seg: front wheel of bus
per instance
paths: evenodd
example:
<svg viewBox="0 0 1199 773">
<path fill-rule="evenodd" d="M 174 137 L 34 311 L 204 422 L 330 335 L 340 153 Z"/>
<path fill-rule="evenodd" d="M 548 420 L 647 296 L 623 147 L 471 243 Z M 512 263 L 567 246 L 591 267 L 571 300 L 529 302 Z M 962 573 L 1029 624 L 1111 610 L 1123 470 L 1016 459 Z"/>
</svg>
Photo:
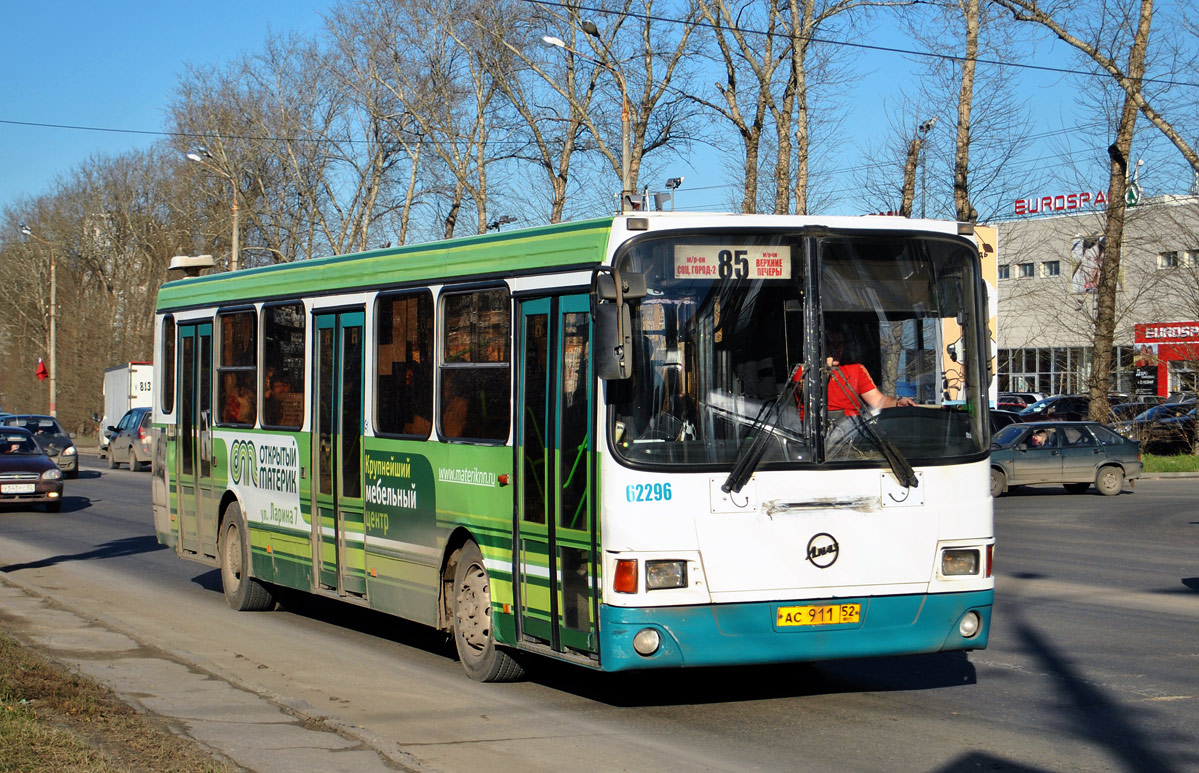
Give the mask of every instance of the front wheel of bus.
<svg viewBox="0 0 1199 773">
<path fill-rule="evenodd" d="M 227 508 L 220 541 L 221 575 L 224 594 L 231 608 L 237 611 L 259 611 L 272 608 L 274 604 L 273 595 L 261 582 L 250 576 L 251 561 L 249 536 L 238 505 L 234 503 Z"/>
<path fill-rule="evenodd" d="M 456 648 L 463 666 L 472 679 L 485 682 L 513 681 L 524 675 L 524 669 L 514 656 L 495 643 L 490 591 L 490 581 L 479 547 L 473 542 L 467 542 L 457 553 L 452 600 L 454 621 L 453 630 Z"/>
</svg>

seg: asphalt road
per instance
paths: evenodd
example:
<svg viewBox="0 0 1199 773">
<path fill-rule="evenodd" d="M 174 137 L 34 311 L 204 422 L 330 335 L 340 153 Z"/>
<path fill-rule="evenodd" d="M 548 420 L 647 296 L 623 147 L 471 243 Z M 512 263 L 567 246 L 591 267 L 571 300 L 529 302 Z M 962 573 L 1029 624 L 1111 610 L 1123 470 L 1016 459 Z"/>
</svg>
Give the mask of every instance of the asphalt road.
<svg viewBox="0 0 1199 773">
<path fill-rule="evenodd" d="M 69 483 L 61 515 L 0 510 L 0 572 L 183 662 L 316 718 L 326 717 L 408 755 L 409 766 L 434 770 L 550 770 L 751 769 L 956 771 L 1199 770 L 1199 479 L 1146 480 L 1121 496 L 1071 495 L 1052 487 L 1019 489 L 997 501 L 997 598 L 989 649 L 980 652 L 772 667 L 607 675 L 542 661 L 525 683 L 481 685 L 467 680 L 444 638 L 422 627 L 315 599 L 272 613 L 234 613 L 225 606 L 216 569 L 180 560 L 155 543 L 151 526 L 148 474 L 107 470 L 86 454 L 82 477 Z M 266 762 L 255 769 L 286 769 Z"/>
</svg>

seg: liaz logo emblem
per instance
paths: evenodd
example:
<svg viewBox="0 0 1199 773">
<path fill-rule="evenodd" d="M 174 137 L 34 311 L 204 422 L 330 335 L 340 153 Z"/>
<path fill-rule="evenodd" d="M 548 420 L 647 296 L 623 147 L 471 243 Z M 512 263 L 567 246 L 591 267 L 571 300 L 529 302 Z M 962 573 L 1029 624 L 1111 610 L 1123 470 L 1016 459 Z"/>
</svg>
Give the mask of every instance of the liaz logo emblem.
<svg viewBox="0 0 1199 773">
<path fill-rule="evenodd" d="M 827 568 L 836 562 L 839 555 L 839 544 L 832 535 L 825 533 L 818 533 L 808 541 L 806 559 L 819 569 Z"/>
<path fill-rule="evenodd" d="M 229 447 L 229 463 L 231 476 L 235 484 L 258 486 L 258 468 L 256 462 L 256 449 L 253 442 L 246 440 L 234 440 Z"/>
</svg>

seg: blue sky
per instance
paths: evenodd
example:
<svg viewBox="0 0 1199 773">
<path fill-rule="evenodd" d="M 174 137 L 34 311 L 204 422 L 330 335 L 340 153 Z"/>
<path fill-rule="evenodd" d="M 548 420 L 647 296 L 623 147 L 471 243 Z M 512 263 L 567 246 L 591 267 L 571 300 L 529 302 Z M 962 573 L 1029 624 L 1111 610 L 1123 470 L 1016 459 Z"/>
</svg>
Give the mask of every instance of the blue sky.
<svg viewBox="0 0 1199 773">
<path fill-rule="evenodd" d="M 0 48 L 0 120 L 158 132 L 164 126 L 164 110 L 185 64 L 211 64 L 226 61 L 239 53 L 259 47 L 270 31 L 317 31 L 323 23 L 319 15 L 328 3 L 303 0 L 212 0 L 202 3 L 126 0 L 108 3 L 47 1 L 4 4 L 5 42 Z M 12 202 L 22 195 L 38 195 L 51 190 L 56 176 L 66 173 L 95 153 L 112 154 L 150 145 L 158 136 L 13 125 L 0 123 L 0 204 Z"/>
<path fill-rule="evenodd" d="M 216 0 L 203 4 L 133 1 L 104 4 L 50 0 L 43 4 L 6 4 L 7 41 L 0 51 L 0 121 L 81 126 L 151 133 L 163 129 L 165 110 L 184 65 L 225 63 L 242 52 L 257 49 L 270 32 L 298 31 L 314 35 L 324 23 L 320 16 L 331 0 Z M 114 154 L 149 145 L 159 136 L 0 123 L 0 205 L 53 190 L 54 180 L 94 154 Z M 1074 101 L 1077 83 L 1070 77 L 1024 70 L 1014 80 L 1033 107 L 1028 130 L 1035 135 L 1019 163 L 1033 168 L 1063 165 L 1062 154 L 1072 151 L 1101 159 L 1108 141 L 1103 132 L 1070 131 L 1070 127 L 1096 119 L 1079 115 Z M 862 164 L 869 136 L 888 130 L 883 101 L 897 109 L 896 83 L 911 78 L 908 57 L 887 52 L 854 52 L 867 75 L 850 86 L 841 148 L 845 168 Z M 680 209 L 724 208 L 729 180 L 712 162 L 713 149 L 697 145 L 690 157 L 663 165 L 664 176 L 686 175 L 688 181 L 675 199 Z M 1082 182 L 1062 182 L 1022 194 L 1033 196 L 1107 186 L 1104 170 L 1093 165 L 1081 174 Z M 1065 47 L 1043 44 L 1036 57 L 1037 63 L 1076 68 L 1080 64 Z M 881 44 L 903 48 L 918 47 L 884 26 Z M 841 172 L 835 180 L 835 189 L 854 185 L 853 173 Z M 1162 190 L 1146 189 L 1147 194 L 1179 191 L 1177 178 Z M 938 131 L 952 132 L 952 116 L 943 115 Z"/>
</svg>

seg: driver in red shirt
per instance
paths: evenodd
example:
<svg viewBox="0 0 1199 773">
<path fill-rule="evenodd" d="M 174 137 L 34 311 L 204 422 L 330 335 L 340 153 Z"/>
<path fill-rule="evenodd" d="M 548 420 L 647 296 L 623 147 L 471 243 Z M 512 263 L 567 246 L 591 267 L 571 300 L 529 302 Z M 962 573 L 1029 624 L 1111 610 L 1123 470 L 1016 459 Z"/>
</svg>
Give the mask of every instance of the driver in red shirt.
<svg viewBox="0 0 1199 773">
<path fill-rule="evenodd" d="M 827 338 L 829 356 L 827 362 L 829 366 L 837 366 L 844 377 L 844 383 L 835 372 L 830 375 L 828 386 L 828 411 L 843 411 L 846 416 L 853 416 L 859 413 L 859 403 L 863 403 L 876 411 L 885 408 L 908 406 L 913 406 L 917 403 L 909 397 L 894 397 L 886 394 L 878 389 L 864 366 L 857 363 L 841 364 L 840 359 L 844 350 L 844 337 L 842 333 L 829 330 Z M 846 392 L 846 384 L 856 395 L 858 400 Z"/>
</svg>

